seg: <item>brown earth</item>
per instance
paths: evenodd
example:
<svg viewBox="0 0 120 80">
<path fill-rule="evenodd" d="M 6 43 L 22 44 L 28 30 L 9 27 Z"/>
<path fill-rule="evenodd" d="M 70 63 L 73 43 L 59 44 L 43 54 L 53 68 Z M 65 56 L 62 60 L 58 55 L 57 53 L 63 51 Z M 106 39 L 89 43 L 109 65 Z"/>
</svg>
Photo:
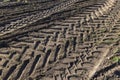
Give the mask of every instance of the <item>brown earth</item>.
<svg viewBox="0 0 120 80">
<path fill-rule="evenodd" d="M 0 80 L 120 80 L 120 65 L 119 61 L 118 57 L 120 57 L 120 45 L 119 47 L 120 41 L 120 32 L 119 34 L 120 28 L 120 0 L 49 0 L 40 0 L 32 2 L 24 3 L 20 3 L 14 2 L 4 3 L 0 4 Z M 118 61 L 112 60 L 117 58 Z"/>
</svg>

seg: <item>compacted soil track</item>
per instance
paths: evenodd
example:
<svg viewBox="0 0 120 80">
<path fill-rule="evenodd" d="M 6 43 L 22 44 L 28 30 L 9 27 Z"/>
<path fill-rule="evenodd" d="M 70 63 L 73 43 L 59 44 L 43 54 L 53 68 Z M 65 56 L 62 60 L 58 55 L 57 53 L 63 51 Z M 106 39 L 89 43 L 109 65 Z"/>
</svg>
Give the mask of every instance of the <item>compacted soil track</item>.
<svg viewBox="0 0 120 80">
<path fill-rule="evenodd" d="M 45 0 L 45 2 L 32 2 L 37 4 L 37 6 L 30 3 L 20 3 L 17 7 L 18 3 L 4 4 L 1 5 L 0 8 L 10 19 L 7 20 L 2 14 L 0 14 L 1 18 L 0 17 L 1 22 L 0 33 L 0 79 L 5 80 L 110 80 L 111 77 L 114 80 L 120 80 L 119 69 L 120 69 L 119 62 L 114 62 L 110 59 L 115 56 L 119 56 L 119 52 L 120 46 L 119 47 L 120 35 L 119 31 L 120 29 L 120 0 L 54 0 L 48 1 L 50 0 Z M 43 7 L 50 2 L 51 4 L 46 7 Z M 33 6 L 36 8 L 27 9 L 31 6 Z M 11 8 L 4 8 L 9 5 Z M 11 11 L 13 7 L 15 11 Z M 17 12 L 14 8 L 18 9 Z M 8 14 L 9 11 L 12 14 Z M 28 14 L 29 10 L 31 12 Z M 4 25 L 1 24 L 4 23 Z"/>
</svg>

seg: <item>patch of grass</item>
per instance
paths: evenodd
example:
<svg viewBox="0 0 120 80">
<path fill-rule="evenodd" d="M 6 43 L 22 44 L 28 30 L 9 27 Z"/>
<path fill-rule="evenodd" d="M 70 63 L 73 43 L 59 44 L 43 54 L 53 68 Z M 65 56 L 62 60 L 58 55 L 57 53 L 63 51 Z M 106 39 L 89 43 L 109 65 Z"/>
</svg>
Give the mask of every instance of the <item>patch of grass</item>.
<svg viewBox="0 0 120 80">
<path fill-rule="evenodd" d="M 95 34 L 91 34 L 92 39 L 93 38 L 96 38 L 97 37 L 96 32 Z"/>
<path fill-rule="evenodd" d="M 119 47 L 116 53 L 119 53 L 120 52 L 120 48 Z"/>
<path fill-rule="evenodd" d="M 120 53 L 120 48 L 116 48 L 114 49 L 113 50 L 113 54 Z"/>
<path fill-rule="evenodd" d="M 107 30 L 104 28 L 100 30 L 100 33 L 105 33 Z"/>
<path fill-rule="evenodd" d="M 113 43 L 116 42 L 116 39 L 108 39 L 110 40 L 105 40 L 101 43 L 107 44 L 108 44 L 108 45 Z"/>
<path fill-rule="evenodd" d="M 115 56 L 112 58 L 112 62 L 118 63 L 119 61 L 120 63 L 120 56 Z"/>
<path fill-rule="evenodd" d="M 118 48 L 114 48 L 113 50 L 113 54 L 117 53 L 119 49 Z"/>
<path fill-rule="evenodd" d="M 10 0 L 3 0 L 3 2 L 10 2 Z"/>
</svg>

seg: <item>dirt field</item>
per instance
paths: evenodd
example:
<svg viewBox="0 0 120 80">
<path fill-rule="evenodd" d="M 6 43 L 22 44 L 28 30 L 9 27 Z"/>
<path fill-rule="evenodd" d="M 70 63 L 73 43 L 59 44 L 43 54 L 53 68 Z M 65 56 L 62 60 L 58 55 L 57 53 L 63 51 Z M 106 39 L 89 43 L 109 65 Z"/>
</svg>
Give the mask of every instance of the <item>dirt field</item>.
<svg viewBox="0 0 120 80">
<path fill-rule="evenodd" d="M 0 3 L 0 80 L 120 80 L 120 22 L 120 0 L 35 0 L 37 1 L 30 2 L 24 3 L 26 2 L 12 2 Z"/>
</svg>

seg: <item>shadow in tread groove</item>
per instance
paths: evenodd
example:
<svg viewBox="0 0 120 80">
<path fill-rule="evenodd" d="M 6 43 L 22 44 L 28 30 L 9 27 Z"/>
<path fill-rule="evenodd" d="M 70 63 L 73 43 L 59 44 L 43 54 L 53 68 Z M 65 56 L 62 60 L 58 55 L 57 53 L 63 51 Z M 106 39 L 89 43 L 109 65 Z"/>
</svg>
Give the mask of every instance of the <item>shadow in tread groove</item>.
<svg viewBox="0 0 120 80">
<path fill-rule="evenodd" d="M 20 77 L 25 68 L 29 62 L 29 60 L 28 60 L 24 61 L 24 62 L 20 69 L 19 70 L 19 71 L 15 79 L 16 80 Z"/>
<path fill-rule="evenodd" d="M 106 71 L 110 70 L 116 66 L 117 66 L 117 63 L 115 63 L 111 65 L 106 67 L 105 68 L 100 70 L 101 71 L 96 72 L 94 76 L 93 75 L 92 79 L 98 77 L 101 73 L 108 72 Z M 119 65 L 120 65 L 120 64 L 119 63 Z"/>
<path fill-rule="evenodd" d="M 49 56 L 50 56 L 51 50 L 49 49 L 46 54 L 45 59 L 44 59 L 42 67 L 44 67 L 47 61 Z"/>
<path fill-rule="evenodd" d="M 56 59 L 60 50 L 60 46 L 59 44 L 56 48 L 55 54 L 54 61 L 56 61 Z"/>
<path fill-rule="evenodd" d="M 65 48 L 64 52 L 65 50 L 65 56 L 64 57 L 68 56 L 67 55 L 66 52 L 67 54 L 67 50 L 70 44 L 70 43 L 69 39 L 67 42 L 66 40 Z"/>
<path fill-rule="evenodd" d="M 30 76 L 33 71 L 40 58 L 41 56 L 42 55 L 37 55 L 35 59 L 31 68 L 29 72 L 29 74 Z"/>
<path fill-rule="evenodd" d="M 13 72 L 16 68 L 17 65 L 15 65 L 11 67 L 6 75 L 3 79 L 3 80 L 7 80 L 9 77 Z"/>
</svg>

